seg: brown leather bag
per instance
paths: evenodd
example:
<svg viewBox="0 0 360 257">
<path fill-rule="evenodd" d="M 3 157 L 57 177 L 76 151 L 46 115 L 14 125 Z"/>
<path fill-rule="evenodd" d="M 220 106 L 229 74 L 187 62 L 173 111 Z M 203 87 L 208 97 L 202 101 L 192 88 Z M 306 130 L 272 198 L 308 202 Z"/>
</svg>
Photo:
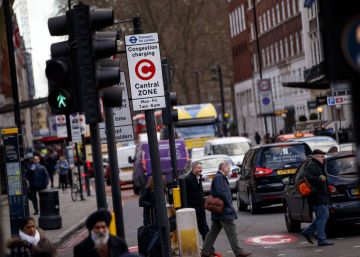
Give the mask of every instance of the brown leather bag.
<svg viewBox="0 0 360 257">
<path fill-rule="evenodd" d="M 215 197 L 214 197 L 211 195 L 209 195 L 206 199 L 205 203 L 204 205 L 205 209 L 215 214 L 222 214 L 224 211 L 224 203 L 222 199 Z"/>
</svg>

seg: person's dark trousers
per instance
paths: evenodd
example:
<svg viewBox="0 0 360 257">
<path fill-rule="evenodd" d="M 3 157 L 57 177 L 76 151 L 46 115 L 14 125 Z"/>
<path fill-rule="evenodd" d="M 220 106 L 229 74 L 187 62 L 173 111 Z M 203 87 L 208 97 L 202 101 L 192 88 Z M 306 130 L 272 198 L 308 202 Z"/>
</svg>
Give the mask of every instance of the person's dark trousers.
<svg viewBox="0 0 360 257">
<path fill-rule="evenodd" d="M 209 229 L 208 225 L 206 221 L 206 216 L 205 211 L 201 216 L 201 213 L 197 212 L 196 214 L 198 229 L 200 234 L 201 234 L 203 242 L 204 241 L 206 236 L 209 231 Z"/>
<path fill-rule="evenodd" d="M 70 187 L 72 188 L 73 184 L 72 170 L 70 169 L 68 169 L 68 179 Z"/>
<path fill-rule="evenodd" d="M 59 178 L 62 190 L 64 191 L 67 187 L 68 185 L 67 180 L 67 176 L 66 174 L 64 175 L 59 175 Z"/>
<path fill-rule="evenodd" d="M 309 237 L 313 236 L 314 232 L 317 231 L 317 236 L 318 244 L 322 244 L 322 243 L 326 242 L 326 232 L 325 234 L 326 224 L 329 217 L 329 213 L 328 206 L 324 204 L 322 205 L 314 205 L 312 208 L 315 214 L 315 219 L 303 232 L 303 234 L 308 236 Z"/>
<path fill-rule="evenodd" d="M 51 186 L 52 189 L 54 186 L 54 173 L 56 172 L 50 171 L 48 173 L 49 175 Z"/>
<path fill-rule="evenodd" d="M 37 190 L 36 190 L 32 188 L 31 188 L 29 192 L 29 196 L 33 204 L 33 206 L 36 214 L 37 212 L 38 214 L 39 209 L 38 211 L 38 203 L 37 194 Z"/>
</svg>

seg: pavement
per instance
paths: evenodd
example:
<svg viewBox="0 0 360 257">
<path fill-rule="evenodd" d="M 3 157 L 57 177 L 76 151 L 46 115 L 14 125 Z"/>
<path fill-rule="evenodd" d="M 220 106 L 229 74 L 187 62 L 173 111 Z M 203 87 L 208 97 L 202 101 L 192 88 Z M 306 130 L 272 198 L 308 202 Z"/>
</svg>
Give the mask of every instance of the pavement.
<svg viewBox="0 0 360 257">
<path fill-rule="evenodd" d="M 69 237 L 75 232 L 82 228 L 87 217 L 90 214 L 97 209 L 96 199 L 95 192 L 92 192 L 92 195 L 87 197 L 84 201 L 78 199 L 76 202 L 72 201 L 70 193 L 70 187 L 65 191 L 59 190 L 60 214 L 62 218 L 62 228 L 54 230 L 45 230 L 46 235 L 52 243 L 56 246 L 60 245 Z M 7 196 L 1 196 L 0 201 L 0 210 L 1 214 L 0 218 L 1 223 L 4 224 L 2 230 L 3 238 L 6 240 L 10 238 L 11 234 L 9 218 L 9 208 L 8 203 Z M 30 214 L 34 213 L 34 211 L 31 200 L 29 202 L 30 210 Z M 35 215 L 34 217 L 38 222 L 39 215 Z M 57 180 L 53 183 L 57 186 Z M 111 200 L 108 199 L 108 202 L 111 203 Z"/>
</svg>

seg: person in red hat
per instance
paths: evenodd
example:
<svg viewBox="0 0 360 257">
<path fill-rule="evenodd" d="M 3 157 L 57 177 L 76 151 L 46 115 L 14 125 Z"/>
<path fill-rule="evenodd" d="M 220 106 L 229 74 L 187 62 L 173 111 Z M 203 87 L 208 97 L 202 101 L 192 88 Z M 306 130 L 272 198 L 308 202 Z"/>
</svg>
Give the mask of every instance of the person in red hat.
<svg viewBox="0 0 360 257">
<path fill-rule="evenodd" d="M 124 239 L 109 234 L 109 227 L 111 220 L 111 216 L 110 212 L 104 209 L 99 209 L 88 217 L 86 221 L 86 226 L 89 231 L 89 236 L 77 245 L 74 248 L 74 257 L 117 257 L 123 254 L 128 252 L 128 247 Z"/>
</svg>

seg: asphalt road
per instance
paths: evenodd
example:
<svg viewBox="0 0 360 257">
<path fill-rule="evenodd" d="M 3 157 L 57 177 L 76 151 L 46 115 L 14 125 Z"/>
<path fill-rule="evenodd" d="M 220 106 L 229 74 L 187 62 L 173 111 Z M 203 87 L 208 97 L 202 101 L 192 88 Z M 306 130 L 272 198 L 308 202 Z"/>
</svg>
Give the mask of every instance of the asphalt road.
<svg viewBox="0 0 360 257">
<path fill-rule="evenodd" d="M 308 244 L 300 234 L 291 234 L 287 233 L 282 212 L 281 207 L 270 207 L 262 210 L 261 214 L 252 215 L 248 212 L 238 212 L 238 218 L 236 221 L 239 241 L 242 247 L 247 251 L 252 252 L 254 257 L 307 257 L 311 256 L 320 257 L 360 257 L 360 224 L 349 226 L 338 225 L 338 231 L 328 239 L 336 244 L 335 245 L 326 247 L 319 247 Z M 137 229 L 142 223 L 142 209 L 138 207 L 138 201 L 137 196 L 133 195 L 132 190 L 126 190 L 122 193 L 124 201 L 124 214 L 126 235 L 126 239 L 130 247 L 137 246 Z M 87 231 L 82 229 L 61 246 L 59 250 L 60 257 L 72 257 L 72 247 L 82 240 L 87 235 Z M 217 251 L 222 253 L 222 257 L 234 257 L 224 232 L 221 232 L 215 245 Z M 208 223 L 210 226 L 210 216 L 208 215 Z M 275 244 L 279 241 L 283 243 Z M 307 224 L 303 224 L 303 229 L 306 225 Z"/>
</svg>

